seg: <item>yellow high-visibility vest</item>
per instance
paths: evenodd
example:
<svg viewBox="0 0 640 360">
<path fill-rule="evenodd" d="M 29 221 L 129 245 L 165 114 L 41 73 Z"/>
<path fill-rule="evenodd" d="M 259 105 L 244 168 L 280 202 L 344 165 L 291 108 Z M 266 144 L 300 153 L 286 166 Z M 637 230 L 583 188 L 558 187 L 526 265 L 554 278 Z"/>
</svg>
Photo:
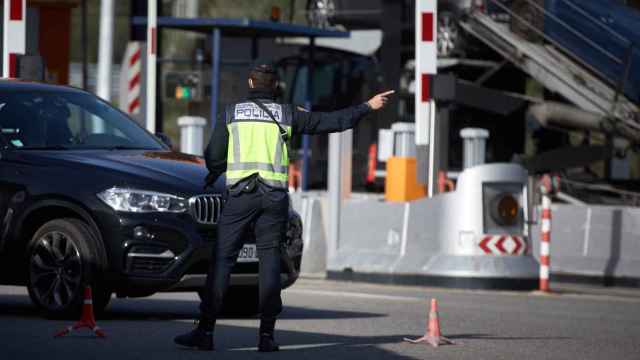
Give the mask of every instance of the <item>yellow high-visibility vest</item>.
<svg viewBox="0 0 640 360">
<path fill-rule="evenodd" d="M 288 189 L 288 170 L 289 162 L 287 144 L 283 141 L 278 125 L 272 120 L 270 116 L 257 105 L 252 102 L 244 102 L 229 106 L 226 110 L 226 124 L 229 134 L 226 179 L 228 188 L 257 172 L 264 183 L 277 188 Z M 288 137 L 291 138 L 291 127 L 292 111 L 291 106 L 262 101 L 271 112 L 282 128 L 287 131 Z"/>
</svg>

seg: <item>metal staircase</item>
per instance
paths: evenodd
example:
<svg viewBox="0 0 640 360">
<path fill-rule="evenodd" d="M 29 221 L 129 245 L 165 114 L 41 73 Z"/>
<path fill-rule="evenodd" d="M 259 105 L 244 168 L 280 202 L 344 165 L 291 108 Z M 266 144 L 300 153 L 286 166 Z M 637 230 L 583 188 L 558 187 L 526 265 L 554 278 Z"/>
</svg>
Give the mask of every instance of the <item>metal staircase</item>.
<svg viewBox="0 0 640 360">
<path fill-rule="evenodd" d="M 512 32 L 508 24 L 497 22 L 480 10 L 475 10 L 459 23 L 466 32 L 475 37 L 550 90 L 560 94 L 581 109 L 623 122 L 629 126 L 640 129 L 640 108 L 622 94 L 628 71 L 630 58 L 618 59 L 626 70 L 619 81 L 610 81 L 598 71 L 547 36 L 533 24 L 527 23 L 530 30 L 547 41 L 543 42 L 531 42 Z M 524 23 L 525 20 L 495 0 L 489 0 L 508 13 Z M 533 7 L 551 17 L 541 6 L 532 1 L 527 0 Z M 566 31 L 576 31 L 570 28 Z"/>
</svg>

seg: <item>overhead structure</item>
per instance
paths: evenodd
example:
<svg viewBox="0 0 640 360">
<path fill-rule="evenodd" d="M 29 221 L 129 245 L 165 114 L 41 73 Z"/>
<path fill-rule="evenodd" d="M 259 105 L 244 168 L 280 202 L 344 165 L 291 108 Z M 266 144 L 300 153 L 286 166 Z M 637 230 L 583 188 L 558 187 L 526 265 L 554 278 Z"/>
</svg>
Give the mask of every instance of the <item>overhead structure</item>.
<svg viewBox="0 0 640 360">
<path fill-rule="evenodd" d="M 350 36 L 350 32 L 327 29 L 322 29 L 306 26 L 269 21 L 251 20 L 247 18 L 234 19 L 226 18 L 192 18 L 160 17 L 150 16 L 155 14 L 149 13 L 149 22 L 146 17 L 133 17 L 133 25 L 147 26 L 152 44 L 149 44 L 148 56 L 153 56 L 154 61 L 148 57 L 147 78 L 154 78 L 148 82 L 147 100 L 153 98 L 154 103 L 147 103 L 147 124 L 150 124 L 149 119 L 155 116 L 155 95 L 148 94 L 156 88 L 151 88 L 151 83 L 155 84 L 155 70 L 151 71 L 150 68 L 156 66 L 154 44 L 161 32 L 151 31 L 152 28 L 181 30 L 201 33 L 211 35 L 211 57 L 212 61 L 211 82 L 211 109 L 212 119 L 218 112 L 219 84 L 222 53 L 221 43 L 223 37 L 248 38 L 253 39 L 252 54 L 253 60 L 259 57 L 258 39 L 263 38 L 305 37 L 310 39 L 309 65 L 314 63 L 313 57 L 316 38 L 324 37 L 337 38 L 346 38 Z M 311 75 L 307 82 L 307 99 L 306 103 L 311 104 L 312 94 L 310 86 L 313 80 Z M 305 185 L 308 174 L 303 170 L 302 180 Z M 303 163 L 308 163 L 308 155 L 303 153 Z M 155 27 L 151 27 L 152 19 L 156 19 Z M 304 170 L 309 167 L 303 165 Z M 215 122 L 211 121 L 211 127 Z"/>
<path fill-rule="evenodd" d="M 17 77 L 18 69 L 18 57 L 25 54 L 26 50 L 26 0 L 4 0 L 3 53 L 3 77 Z"/>
</svg>

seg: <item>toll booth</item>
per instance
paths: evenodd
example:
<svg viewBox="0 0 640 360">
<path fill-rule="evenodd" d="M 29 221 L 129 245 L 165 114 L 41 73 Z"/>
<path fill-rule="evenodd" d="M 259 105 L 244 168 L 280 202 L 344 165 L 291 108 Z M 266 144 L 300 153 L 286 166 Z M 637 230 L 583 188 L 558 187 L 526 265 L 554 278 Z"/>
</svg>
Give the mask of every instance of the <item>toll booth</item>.
<svg viewBox="0 0 640 360">
<path fill-rule="evenodd" d="M 188 74 L 166 80 L 176 84 L 175 91 L 179 91 L 181 96 L 198 94 L 210 97 L 210 113 L 212 119 L 220 110 L 220 94 L 221 68 L 224 64 L 223 57 L 224 49 L 222 45 L 222 38 L 251 39 L 251 51 L 250 58 L 244 63 L 247 67 L 253 61 L 260 57 L 259 39 L 291 38 L 309 38 L 308 62 L 309 74 L 314 74 L 313 68 L 315 60 L 315 48 L 316 38 L 346 38 L 350 36 L 350 32 L 330 29 L 323 29 L 300 25 L 270 21 L 251 20 L 247 18 L 234 19 L 228 18 L 187 18 L 165 17 L 157 17 L 158 31 L 169 29 L 186 31 L 209 35 L 210 47 L 211 70 L 207 79 L 198 78 L 197 84 L 193 81 L 188 81 Z M 302 188 L 307 189 L 309 169 L 309 137 L 305 134 L 302 141 Z M 313 76 L 308 76 L 306 83 L 306 102 L 308 110 L 312 110 L 312 93 Z M 136 26 L 147 26 L 147 17 L 133 17 L 132 24 Z M 213 126 L 215 122 L 210 120 L 209 125 Z"/>
</svg>

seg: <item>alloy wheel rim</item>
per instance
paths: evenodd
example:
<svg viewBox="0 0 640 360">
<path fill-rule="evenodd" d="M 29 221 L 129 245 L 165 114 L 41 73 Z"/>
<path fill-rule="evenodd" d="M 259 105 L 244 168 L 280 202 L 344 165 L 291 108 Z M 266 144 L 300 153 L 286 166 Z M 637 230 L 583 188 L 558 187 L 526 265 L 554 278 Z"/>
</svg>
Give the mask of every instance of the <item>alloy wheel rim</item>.
<svg viewBox="0 0 640 360">
<path fill-rule="evenodd" d="M 79 251 L 76 246 L 66 234 L 58 231 L 52 231 L 41 236 L 36 243 L 30 259 L 30 281 L 32 290 L 42 305 L 50 309 L 58 309 L 63 308 L 73 301 L 79 291 L 82 279 L 82 262 Z"/>
</svg>

